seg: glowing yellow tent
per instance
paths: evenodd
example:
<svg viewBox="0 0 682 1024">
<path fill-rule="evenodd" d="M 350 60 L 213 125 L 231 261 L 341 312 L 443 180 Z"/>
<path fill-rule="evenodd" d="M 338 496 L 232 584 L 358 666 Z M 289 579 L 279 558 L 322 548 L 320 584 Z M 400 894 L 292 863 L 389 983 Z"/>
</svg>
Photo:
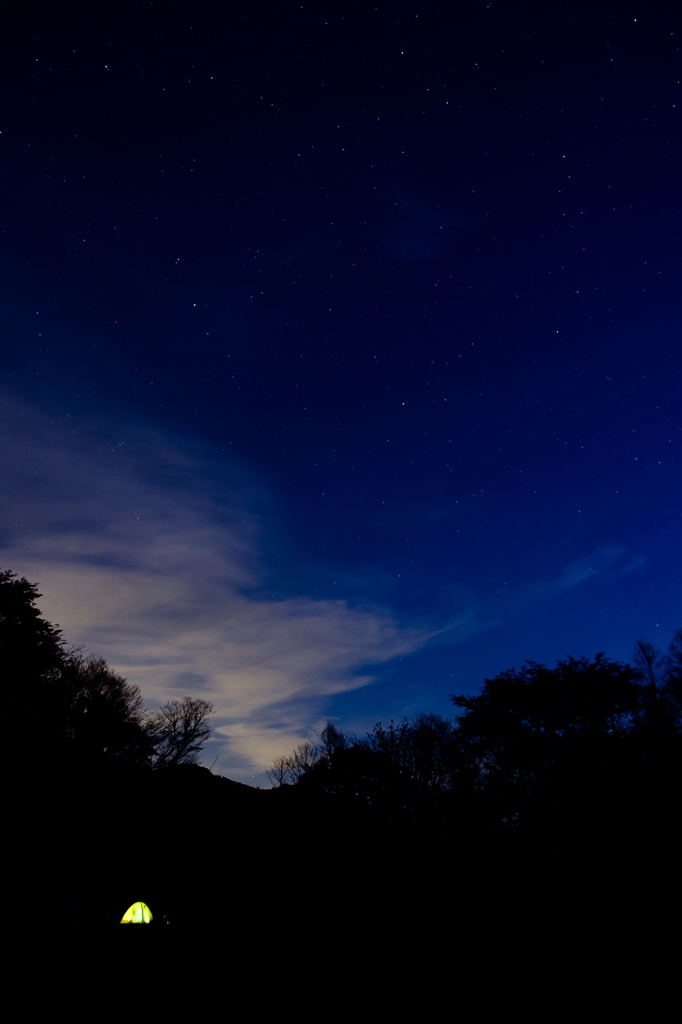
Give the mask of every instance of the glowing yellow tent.
<svg viewBox="0 0 682 1024">
<path fill-rule="evenodd" d="M 142 902 L 135 902 L 130 906 L 121 919 L 120 923 L 151 923 L 153 916 L 148 906 Z"/>
</svg>

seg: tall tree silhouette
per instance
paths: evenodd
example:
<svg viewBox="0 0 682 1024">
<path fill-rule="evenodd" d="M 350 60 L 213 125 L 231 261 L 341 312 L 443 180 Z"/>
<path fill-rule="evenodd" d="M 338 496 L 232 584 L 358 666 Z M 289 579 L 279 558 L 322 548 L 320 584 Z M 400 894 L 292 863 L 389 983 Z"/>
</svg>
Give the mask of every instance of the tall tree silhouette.
<svg viewBox="0 0 682 1024">
<path fill-rule="evenodd" d="M 675 630 L 669 646 L 664 671 L 664 691 L 671 710 L 673 720 L 678 731 L 682 730 L 682 628 Z"/>
<path fill-rule="evenodd" d="M 0 666 L 7 682 L 14 680 L 18 683 L 24 678 L 34 678 L 61 663 L 65 646 L 61 629 L 42 618 L 35 602 L 40 596 L 36 585 L 8 570 L 0 570 Z"/>
<path fill-rule="evenodd" d="M 0 575 L 0 675 L 4 683 L 1 707 L 2 733 L 2 755 L 11 759 L 26 741 L 29 733 L 40 734 L 41 746 L 49 730 L 49 720 L 54 712 L 47 677 L 58 670 L 64 661 L 65 645 L 61 629 L 42 618 L 35 602 L 40 596 L 36 585 L 8 570 L 1 570 Z"/>
</svg>

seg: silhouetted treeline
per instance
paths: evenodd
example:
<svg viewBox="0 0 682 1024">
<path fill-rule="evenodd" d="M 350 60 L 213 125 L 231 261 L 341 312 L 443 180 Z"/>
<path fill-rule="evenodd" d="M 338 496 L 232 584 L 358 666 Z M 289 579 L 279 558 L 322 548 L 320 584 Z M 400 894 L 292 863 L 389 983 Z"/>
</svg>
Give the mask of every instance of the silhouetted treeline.
<svg viewBox="0 0 682 1024">
<path fill-rule="evenodd" d="M 595 658 L 570 658 L 551 669 L 533 662 L 485 680 L 479 696 L 452 695 L 457 714 L 451 719 L 428 713 L 384 727 L 380 722 L 366 737 L 346 736 L 329 723 L 316 743 L 304 743 L 290 755 L 278 758 L 268 772 L 273 784 L 331 800 L 338 813 L 389 823 L 407 833 L 415 829 L 449 841 L 497 839 L 523 841 L 539 836 L 572 841 L 590 835 L 613 841 L 637 838 L 643 828 L 660 836 L 677 827 L 675 807 L 680 793 L 682 754 L 682 630 L 676 631 L 665 656 L 644 639 L 636 644 L 632 664 L 616 662 L 599 653 Z"/>
<path fill-rule="evenodd" d="M 142 898 L 159 920 L 196 930 L 198 915 L 207 926 L 228 919 L 232 930 L 286 934 L 302 907 L 320 905 L 328 934 L 354 934 L 359 917 L 341 908 L 381 906 L 381 930 L 415 929 L 416 915 L 473 923 L 540 914 L 551 893 L 552 912 L 627 889 L 631 906 L 669 875 L 676 855 L 682 758 L 682 630 L 678 630 L 665 654 L 640 639 L 630 665 L 605 658 L 570 658 L 551 669 L 533 662 L 486 680 L 476 696 L 453 695 L 453 717 L 425 714 L 354 736 L 328 723 L 317 739 L 276 760 L 269 773 L 274 788 L 262 790 L 219 777 L 195 763 L 208 731 L 209 703 L 185 698 L 153 714 L 145 709 L 138 689 L 112 671 L 103 660 L 66 646 L 60 630 L 40 617 L 35 586 L 4 571 L 0 575 L 0 663 L 4 685 L 2 750 L 7 834 L 5 877 L 10 899 L 38 922 L 87 926 L 116 924 L 131 902 Z"/>
</svg>

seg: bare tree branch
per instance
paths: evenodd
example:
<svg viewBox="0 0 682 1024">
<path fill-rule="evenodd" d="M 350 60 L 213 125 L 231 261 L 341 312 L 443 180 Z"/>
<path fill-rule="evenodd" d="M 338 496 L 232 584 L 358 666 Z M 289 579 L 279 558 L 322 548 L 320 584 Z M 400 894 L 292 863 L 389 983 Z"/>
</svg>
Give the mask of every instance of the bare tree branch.
<svg viewBox="0 0 682 1024">
<path fill-rule="evenodd" d="M 199 754 L 211 731 L 206 721 L 215 709 L 211 702 L 186 696 L 179 700 L 171 700 L 158 712 L 150 716 L 148 730 L 153 739 L 155 750 L 153 761 L 154 767 L 158 768 L 183 763 L 197 763 Z"/>
</svg>

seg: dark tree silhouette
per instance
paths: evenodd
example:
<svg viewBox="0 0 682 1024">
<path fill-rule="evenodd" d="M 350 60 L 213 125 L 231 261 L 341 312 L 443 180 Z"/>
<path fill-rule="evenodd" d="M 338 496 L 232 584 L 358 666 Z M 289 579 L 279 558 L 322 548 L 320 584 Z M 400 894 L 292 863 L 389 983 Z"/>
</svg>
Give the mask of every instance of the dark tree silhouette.
<svg viewBox="0 0 682 1024">
<path fill-rule="evenodd" d="M 472 820 L 470 804 L 478 782 L 478 767 L 471 755 L 470 741 L 459 733 L 455 722 L 434 714 L 422 714 L 411 721 L 391 722 L 386 728 L 379 722 L 364 739 L 344 734 L 329 722 L 322 732 L 316 749 L 305 743 L 291 756 L 278 758 L 268 773 L 273 785 L 293 784 L 301 794 L 323 796 L 330 802 L 324 805 L 344 817 L 349 828 L 386 827 L 390 821 L 406 839 L 407 831 L 416 830 L 450 828 L 446 821 L 456 814 Z"/>
<path fill-rule="evenodd" d="M 348 741 L 344 733 L 335 726 L 331 721 L 328 721 L 319 736 L 319 748 L 321 755 L 329 757 L 338 750 L 345 749 L 348 745 Z"/>
<path fill-rule="evenodd" d="M 612 734 L 626 730 L 637 714 L 640 706 L 640 694 L 631 666 L 610 660 L 600 653 L 592 660 L 586 657 L 558 662 L 554 670 L 530 661 L 520 670 L 507 670 L 490 680 L 486 678 L 480 696 L 451 696 L 452 703 L 464 711 L 459 723 L 461 729 L 471 735 L 488 739 L 498 746 L 514 742 L 516 738 L 536 737 L 550 739 L 573 733 Z"/>
<path fill-rule="evenodd" d="M 662 685 L 662 678 L 665 667 L 665 659 L 655 646 L 641 637 L 635 644 L 633 654 L 633 663 L 638 677 L 644 689 L 650 692 L 653 697 L 660 692 Z"/>
<path fill-rule="evenodd" d="M 480 696 L 452 696 L 451 701 L 462 710 L 458 729 L 473 740 L 481 768 L 483 788 L 490 802 L 491 814 L 516 829 L 531 830 L 559 828 L 576 833 L 583 828 L 613 828 L 617 818 L 624 818 L 634 754 L 633 736 L 643 717 L 643 694 L 639 671 L 599 654 L 593 659 L 573 658 L 558 662 L 555 670 L 529 661 L 521 670 L 509 670 L 485 682 Z"/>
<path fill-rule="evenodd" d="M 154 746 L 153 767 L 162 768 L 184 763 L 196 764 L 201 750 L 211 731 L 207 723 L 208 717 L 213 713 L 214 707 L 210 702 L 185 696 L 182 700 L 171 700 L 159 711 L 149 717 L 147 729 Z"/>
<path fill-rule="evenodd" d="M 372 750 L 358 742 L 335 750 L 330 757 L 319 758 L 298 780 L 297 788 L 308 794 L 312 793 L 323 794 L 334 799 L 337 810 L 352 815 L 361 814 L 366 821 L 368 813 L 378 822 L 384 818 L 401 818 L 407 808 L 409 779 L 396 762 L 385 753 Z"/>
<path fill-rule="evenodd" d="M 35 603 L 40 596 L 36 585 L 8 570 L 0 570 L 0 663 L 7 681 L 11 682 L 13 678 L 18 682 L 28 676 L 35 677 L 61 664 L 65 647 L 61 629 L 43 619 Z"/>
<path fill-rule="evenodd" d="M 637 730 L 641 735 L 648 734 L 648 743 L 665 742 L 676 734 L 676 711 L 673 703 L 670 699 L 666 684 L 668 673 L 668 659 L 652 644 L 642 637 L 635 644 L 633 654 L 634 677 L 639 684 L 641 701 L 641 712 Z"/>
<path fill-rule="evenodd" d="M 279 755 L 274 761 L 270 767 L 266 771 L 266 775 L 274 787 L 278 788 L 296 781 L 293 777 L 291 771 L 291 758 L 285 755 Z"/>
<path fill-rule="evenodd" d="M 675 725 L 678 731 L 682 730 L 682 628 L 675 630 L 669 646 L 663 676 L 663 685 L 665 696 L 668 702 Z"/>
<path fill-rule="evenodd" d="M 49 748 L 56 735 L 63 731 L 63 721 L 59 716 L 63 702 L 54 702 L 55 692 L 48 686 L 48 677 L 59 669 L 64 660 L 65 646 L 61 630 L 41 617 L 36 601 L 40 596 L 36 586 L 7 569 L 0 572 L 0 675 L 4 684 L 1 709 L 2 737 L 0 756 L 9 761 L 16 759 L 31 737 L 41 749 Z"/>
<path fill-rule="evenodd" d="M 150 764 L 154 751 L 154 737 L 148 722 L 149 716 L 144 707 L 139 688 L 111 670 L 102 657 L 85 655 L 80 648 L 68 653 L 57 669 L 51 671 L 47 677 L 48 690 L 54 694 L 51 706 L 62 705 L 58 721 L 62 722 L 65 740 L 72 746 L 72 755 L 78 758 L 98 758 L 104 755 L 118 758 L 128 763 Z"/>
<path fill-rule="evenodd" d="M 360 744 L 371 750 L 385 754 L 409 779 L 417 799 L 427 799 L 433 794 L 451 789 L 456 783 L 458 762 L 461 747 L 459 734 L 455 723 L 433 713 L 419 714 L 412 721 L 405 718 L 396 725 L 392 720 L 387 730 L 379 722 Z"/>
<path fill-rule="evenodd" d="M 304 741 L 288 756 L 281 756 L 277 757 L 270 768 L 266 770 L 266 774 L 274 786 L 289 785 L 295 784 L 309 771 L 326 757 L 326 746 L 333 746 L 333 740 L 330 733 L 325 737 L 329 723 L 321 735 L 321 744 L 317 745 L 309 741 Z"/>
</svg>

